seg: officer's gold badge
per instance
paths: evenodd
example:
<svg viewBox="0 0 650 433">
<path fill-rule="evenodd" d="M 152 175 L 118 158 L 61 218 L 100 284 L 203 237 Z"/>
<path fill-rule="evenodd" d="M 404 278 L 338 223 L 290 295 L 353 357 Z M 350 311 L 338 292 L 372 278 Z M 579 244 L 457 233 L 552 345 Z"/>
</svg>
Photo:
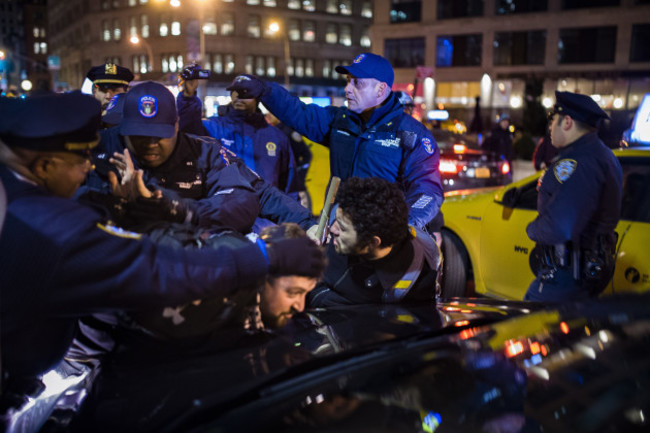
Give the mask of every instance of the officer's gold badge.
<svg viewBox="0 0 650 433">
<path fill-rule="evenodd" d="M 268 142 L 266 145 L 267 152 L 268 156 L 275 157 L 276 155 L 277 146 L 276 144 L 272 142 Z"/>
<path fill-rule="evenodd" d="M 105 74 L 110 75 L 116 75 L 117 73 L 117 67 L 116 65 L 111 63 L 107 63 L 105 66 Z"/>
</svg>

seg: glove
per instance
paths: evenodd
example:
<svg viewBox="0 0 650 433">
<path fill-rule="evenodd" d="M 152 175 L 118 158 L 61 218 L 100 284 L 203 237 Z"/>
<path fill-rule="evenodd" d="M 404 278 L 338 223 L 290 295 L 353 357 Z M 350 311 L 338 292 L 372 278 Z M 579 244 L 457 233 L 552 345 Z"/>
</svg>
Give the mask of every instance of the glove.
<svg viewBox="0 0 650 433">
<path fill-rule="evenodd" d="M 321 278 L 325 265 L 325 261 L 323 253 L 320 247 L 307 237 L 300 237 L 296 238 L 283 239 L 266 246 L 269 264 L 269 273 L 277 275 L 298 275 L 316 278 Z"/>
<path fill-rule="evenodd" d="M 267 84 L 264 81 L 253 75 L 243 74 L 236 77 L 233 82 L 226 90 L 231 91 L 237 91 L 240 99 L 258 99 L 268 92 Z"/>
<path fill-rule="evenodd" d="M 149 198 L 139 197 L 136 201 L 128 203 L 128 208 L 127 210 L 129 217 L 138 222 L 149 222 L 166 221 L 178 223 L 182 223 L 191 218 L 193 213 L 184 205 L 182 201 L 163 197 L 159 198 Z"/>
</svg>

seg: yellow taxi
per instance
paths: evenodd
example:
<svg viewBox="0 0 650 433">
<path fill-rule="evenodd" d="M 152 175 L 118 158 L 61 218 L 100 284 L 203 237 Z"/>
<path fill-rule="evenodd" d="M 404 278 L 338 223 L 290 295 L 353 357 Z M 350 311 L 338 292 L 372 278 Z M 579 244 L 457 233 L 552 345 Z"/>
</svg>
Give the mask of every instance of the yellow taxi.
<svg viewBox="0 0 650 433">
<path fill-rule="evenodd" d="M 473 289 L 477 294 L 506 299 L 522 299 L 534 276 L 529 265 L 529 255 L 535 244 L 526 235 L 525 228 L 537 215 L 537 181 L 543 172 L 539 172 L 524 179 L 501 188 L 470 192 L 466 191 L 456 191 L 447 194 L 442 207 L 445 221 L 443 232 L 444 273 L 443 278 L 443 297 L 471 295 Z M 621 218 L 616 229 L 618 237 L 615 275 L 604 293 L 639 292 L 650 290 L 650 146 L 613 150 L 623 168 L 623 197 Z"/>
</svg>

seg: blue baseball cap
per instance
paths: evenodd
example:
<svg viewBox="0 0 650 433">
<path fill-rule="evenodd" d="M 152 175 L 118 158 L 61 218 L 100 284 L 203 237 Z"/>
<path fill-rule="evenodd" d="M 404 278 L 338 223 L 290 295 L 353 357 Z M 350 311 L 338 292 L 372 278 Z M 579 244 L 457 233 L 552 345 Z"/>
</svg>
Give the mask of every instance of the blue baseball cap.
<svg viewBox="0 0 650 433">
<path fill-rule="evenodd" d="M 68 93 L 59 93 L 49 92 L 36 96 L 32 96 L 24 99 L 0 97 L 0 139 L 10 147 L 19 147 L 39 151 L 54 152 L 58 151 L 83 152 L 97 145 L 98 141 L 97 131 L 99 127 L 101 116 L 101 109 L 99 101 L 88 95 L 82 94 L 79 90 Z"/>
<path fill-rule="evenodd" d="M 120 134 L 124 136 L 146 136 L 166 138 L 173 137 L 176 132 L 176 124 L 178 117 L 174 95 L 162 84 L 151 81 L 148 81 L 133 87 L 126 93 L 120 126 Z"/>
<path fill-rule="evenodd" d="M 610 118 L 590 96 L 569 92 L 555 91 L 556 101 L 554 108 L 554 113 L 568 115 L 574 119 L 582 122 L 593 127 L 598 127 L 601 120 Z"/>
<path fill-rule="evenodd" d="M 382 56 L 371 53 L 361 53 L 353 61 L 351 65 L 337 65 L 335 71 L 341 74 L 348 74 L 358 78 L 373 78 L 386 83 L 387 83 L 391 88 L 394 82 L 394 72 L 390 63 Z"/>
</svg>

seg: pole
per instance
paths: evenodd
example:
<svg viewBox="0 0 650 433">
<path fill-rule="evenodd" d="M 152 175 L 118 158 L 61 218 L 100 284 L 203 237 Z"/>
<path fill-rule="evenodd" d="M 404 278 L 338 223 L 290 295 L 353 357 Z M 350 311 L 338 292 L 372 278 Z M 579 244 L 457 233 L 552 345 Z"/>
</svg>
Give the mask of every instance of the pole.
<svg viewBox="0 0 650 433">
<path fill-rule="evenodd" d="M 285 30 L 284 39 L 283 37 L 284 43 L 284 52 L 285 74 L 285 88 L 289 91 L 290 83 L 290 77 L 289 73 L 290 65 L 290 47 L 288 35 Z"/>
<path fill-rule="evenodd" d="M 321 242 L 321 244 L 324 244 L 326 232 L 325 227 L 329 219 L 329 215 L 332 206 L 341 181 L 340 177 L 334 176 L 331 179 L 328 189 L 323 209 L 321 212 L 319 223 L 317 229 L 316 236 Z"/>
</svg>

